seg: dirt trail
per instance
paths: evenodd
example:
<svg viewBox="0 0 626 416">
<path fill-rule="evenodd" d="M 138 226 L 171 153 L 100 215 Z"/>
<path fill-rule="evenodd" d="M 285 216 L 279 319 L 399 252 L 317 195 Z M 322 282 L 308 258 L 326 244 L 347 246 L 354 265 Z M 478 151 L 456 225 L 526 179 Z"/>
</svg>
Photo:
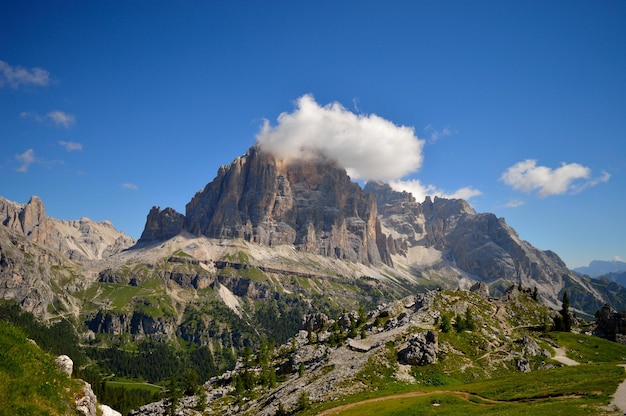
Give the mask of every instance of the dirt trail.
<svg viewBox="0 0 626 416">
<path fill-rule="evenodd" d="M 613 396 L 613 399 L 609 405 L 609 408 L 613 407 L 621 410 L 626 415 L 626 380 L 624 380 L 618 387 L 616 391 Z M 626 365 L 620 365 L 623 367 L 626 369 Z"/>
<path fill-rule="evenodd" d="M 574 360 L 567 357 L 566 354 L 566 348 L 562 347 L 558 348 L 555 348 L 555 356 L 551 358 L 565 365 L 569 366 L 573 366 L 580 365 L 580 363 Z"/>
</svg>

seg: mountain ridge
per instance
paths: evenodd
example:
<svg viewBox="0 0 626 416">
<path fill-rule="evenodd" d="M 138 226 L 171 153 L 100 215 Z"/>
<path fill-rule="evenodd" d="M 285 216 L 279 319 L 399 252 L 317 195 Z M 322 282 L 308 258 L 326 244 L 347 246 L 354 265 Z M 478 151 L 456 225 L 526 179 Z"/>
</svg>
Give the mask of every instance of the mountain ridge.
<svg viewBox="0 0 626 416">
<path fill-rule="evenodd" d="M 577 292 L 588 294 L 580 307 L 588 312 L 599 309 L 606 299 L 589 281 L 570 272 L 555 252 L 539 250 L 519 237 L 504 219 L 489 213 L 478 213 L 465 201 L 458 199 L 427 198 L 420 204 L 408 193 L 396 192 L 382 182 L 368 182 L 363 189 L 351 180 L 345 171 L 326 159 L 284 160 L 265 152 L 257 145 L 228 165 L 221 166 L 215 179 L 195 195 L 186 206 L 186 214 L 181 214 L 170 208 L 152 207 L 138 245 L 166 240 L 184 231 L 192 235 L 221 239 L 239 239 L 271 247 L 292 246 L 297 250 L 370 266 L 383 264 L 413 283 L 433 285 L 433 276 L 438 275 L 443 286 L 468 288 L 478 280 L 488 283 L 494 295 L 502 293 L 512 284 L 538 288 L 540 295 L 549 306 L 557 308 L 564 291 L 574 284 Z"/>
<path fill-rule="evenodd" d="M 595 278 L 604 275 L 611 273 L 626 272 L 626 262 L 621 261 L 617 260 L 592 260 L 588 266 L 584 266 L 575 268 L 572 270 L 580 274 L 585 274 Z"/>
</svg>

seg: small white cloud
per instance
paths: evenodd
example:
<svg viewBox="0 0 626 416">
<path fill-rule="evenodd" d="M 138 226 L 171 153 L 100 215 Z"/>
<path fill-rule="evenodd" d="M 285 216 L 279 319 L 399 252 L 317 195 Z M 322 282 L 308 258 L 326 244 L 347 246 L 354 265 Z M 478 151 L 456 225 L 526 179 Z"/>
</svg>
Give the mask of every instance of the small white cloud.
<svg viewBox="0 0 626 416">
<path fill-rule="evenodd" d="M 430 124 L 424 128 L 424 130 L 429 137 L 429 139 L 430 143 L 434 143 L 440 139 L 446 137 L 452 136 L 455 132 L 454 132 L 449 128 L 451 127 L 445 127 L 443 130 L 439 131 L 437 130 Z"/>
<path fill-rule="evenodd" d="M 45 86 L 49 84 L 51 80 L 49 72 L 40 68 L 27 69 L 19 66 L 13 67 L 6 62 L 0 60 L 0 87 L 7 85 L 16 90 L 21 85 L 30 85 Z"/>
<path fill-rule="evenodd" d="M 27 119 L 33 120 L 38 122 L 42 122 L 45 121 L 45 117 L 38 114 L 34 112 L 28 112 L 24 111 L 20 113 L 20 117 Z"/>
<path fill-rule="evenodd" d="M 618 255 L 614 256 L 613 259 L 614 261 L 618 261 L 622 262 L 624 261 L 622 257 Z"/>
<path fill-rule="evenodd" d="M 606 182 L 610 177 L 609 173 L 604 172 L 600 178 L 591 179 L 581 183 L 576 181 L 590 178 L 591 173 L 591 169 L 576 163 L 572 163 L 568 164 L 564 163 L 559 168 L 553 169 L 543 166 L 537 166 L 537 161 L 529 159 L 518 163 L 510 167 L 501 175 L 500 180 L 518 190 L 529 193 L 536 190 L 541 198 L 548 196 L 562 194 L 569 192 L 576 193 L 588 187 L 597 185 L 602 182 Z"/>
<path fill-rule="evenodd" d="M 82 144 L 80 143 L 69 141 L 62 141 L 62 140 L 57 143 L 61 146 L 64 147 L 66 151 L 70 152 L 74 151 L 78 151 L 82 150 Z"/>
<path fill-rule="evenodd" d="M 16 171 L 26 173 L 31 164 L 38 162 L 33 149 L 29 149 L 21 154 L 15 155 L 15 159 L 22 164 Z"/>
<path fill-rule="evenodd" d="M 125 183 L 121 185 L 123 186 L 122 187 L 126 189 L 133 190 L 138 190 L 139 188 L 138 186 L 132 183 Z"/>
<path fill-rule="evenodd" d="M 423 202 L 426 196 L 436 197 L 451 199 L 461 199 L 468 200 L 473 197 L 482 195 L 482 191 L 469 187 L 461 188 L 451 193 L 439 189 L 432 185 L 423 185 L 419 180 L 414 179 L 410 180 L 396 180 L 389 183 L 392 189 L 399 192 L 405 191 L 411 193 L 417 202 Z"/>
<path fill-rule="evenodd" d="M 510 208 L 516 208 L 520 206 L 524 205 L 525 202 L 522 200 L 516 199 L 515 199 L 508 201 L 505 205 L 505 207 Z"/>
<path fill-rule="evenodd" d="M 62 111 L 51 111 L 44 115 L 41 115 L 35 112 L 21 112 L 20 115 L 23 118 L 30 119 L 41 123 L 48 122 L 68 128 L 74 124 L 75 120 L 75 116 L 72 114 L 66 113 Z"/>
<path fill-rule="evenodd" d="M 69 128 L 75 121 L 75 117 L 73 114 L 69 114 L 61 111 L 53 111 L 46 114 L 46 118 L 50 120 L 55 124 L 64 126 L 65 128 Z"/>
<path fill-rule="evenodd" d="M 423 159 L 422 152 L 424 141 L 417 137 L 412 127 L 398 126 L 387 120 L 375 115 L 354 114 L 336 102 L 323 106 L 318 105 L 312 95 L 304 95 L 297 100 L 295 110 L 291 113 L 281 113 L 278 118 L 278 124 L 273 128 L 266 119 L 256 138 L 261 147 L 279 157 L 307 159 L 322 157 L 335 161 L 339 166 L 345 169 L 352 179 L 363 179 L 387 181 L 398 179 L 420 168 Z"/>
</svg>

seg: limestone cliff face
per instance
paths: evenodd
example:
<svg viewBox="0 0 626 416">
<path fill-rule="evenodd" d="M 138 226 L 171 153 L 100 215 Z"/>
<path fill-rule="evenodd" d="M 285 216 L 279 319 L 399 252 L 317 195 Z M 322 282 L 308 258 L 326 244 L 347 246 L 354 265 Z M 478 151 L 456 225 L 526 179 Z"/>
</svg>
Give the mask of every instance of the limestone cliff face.
<svg viewBox="0 0 626 416">
<path fill-rule="evenodd" d="M 72 260 L 80 261 L 104 259 L 131 246 L 135 243 L 134 239 L 115 229 L 109 221 L 96 222 L 84 217 L 79 220 L 60 220 L 46 216 L 45 206 L 39 197 L 33 195 L 26 205 L 19 204 L 0 197 L 0 222 L 10 230 L 21 233 L 31 241 L 57 251 Z"/>
<path fill-rule="evenodd" d="M 270 246 L 285 244 L 293 245 L 299 250 L 366 264 L 388 262 L 385 240 L 378 223 L 375 197 L 362 191 L 358 184 L 352 182 L 344 170 L 338 168 L 328 161 L 282 161 L 254 146 L 243 156 L 219 170 L 217 177 L 187 203 L 184 228 L 192 234 L 216 238 L 238 238 Z"/>
<path fill-rule="evenodd" d="M 55 285 L 62 291 L 72 292 L 84 287 L 83 282 L 75 277 L 80 267 L 56 252 L 31 241 L 18 231 L 11 230 L 5 227 L 0 227 L 0 299 L 14 300 L 21 304 L 23 309 L 44 319 L 56 313 L 65 313 L 74 311 L 73 299 L 63 293 L 56 293 L 54 289 Z M 65 283 L 59 285 L 60 280 Z"/>
</svg>

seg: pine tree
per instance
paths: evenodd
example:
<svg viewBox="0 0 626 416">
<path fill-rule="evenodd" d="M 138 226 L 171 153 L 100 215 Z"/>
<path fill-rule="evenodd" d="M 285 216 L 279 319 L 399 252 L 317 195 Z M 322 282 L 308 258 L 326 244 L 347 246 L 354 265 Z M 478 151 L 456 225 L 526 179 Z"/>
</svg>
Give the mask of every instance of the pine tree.
<svg viewBox="0 0 626 416">
<path fill-rule="evenodd" d="M 469 307 L 466 309 L 465 316 L 465 325 L 467 330 L 471 331 L 475 330 L 476 326 L 474 318 L 470 308 Z"/>
<path fill-rule="evenodd" d="M 562 330 L 566 332 L 570 332 L 571 330 L 572 323 L 569 311 L 569 297 L 567 291 L 565 291 L 563 297 L 562 304 L 562 308 L 560 312 L 562 319 Z"/>
<path fill-rule="evenodd" d="M 451 328 L 450 317 L 446 314 L 441 317 L 441 319 L 440 330 L 445 333 L 446 333 L 450 332 Z"/>
<path fill-rule="evenodd" d="M 310 403 L 308 394 L 303 390 L 302 390 L 299 397 L 298 398 L 298 408 L 301 410 L 305 410 L 309 408 L 310 407 Z"/>
</svg>

